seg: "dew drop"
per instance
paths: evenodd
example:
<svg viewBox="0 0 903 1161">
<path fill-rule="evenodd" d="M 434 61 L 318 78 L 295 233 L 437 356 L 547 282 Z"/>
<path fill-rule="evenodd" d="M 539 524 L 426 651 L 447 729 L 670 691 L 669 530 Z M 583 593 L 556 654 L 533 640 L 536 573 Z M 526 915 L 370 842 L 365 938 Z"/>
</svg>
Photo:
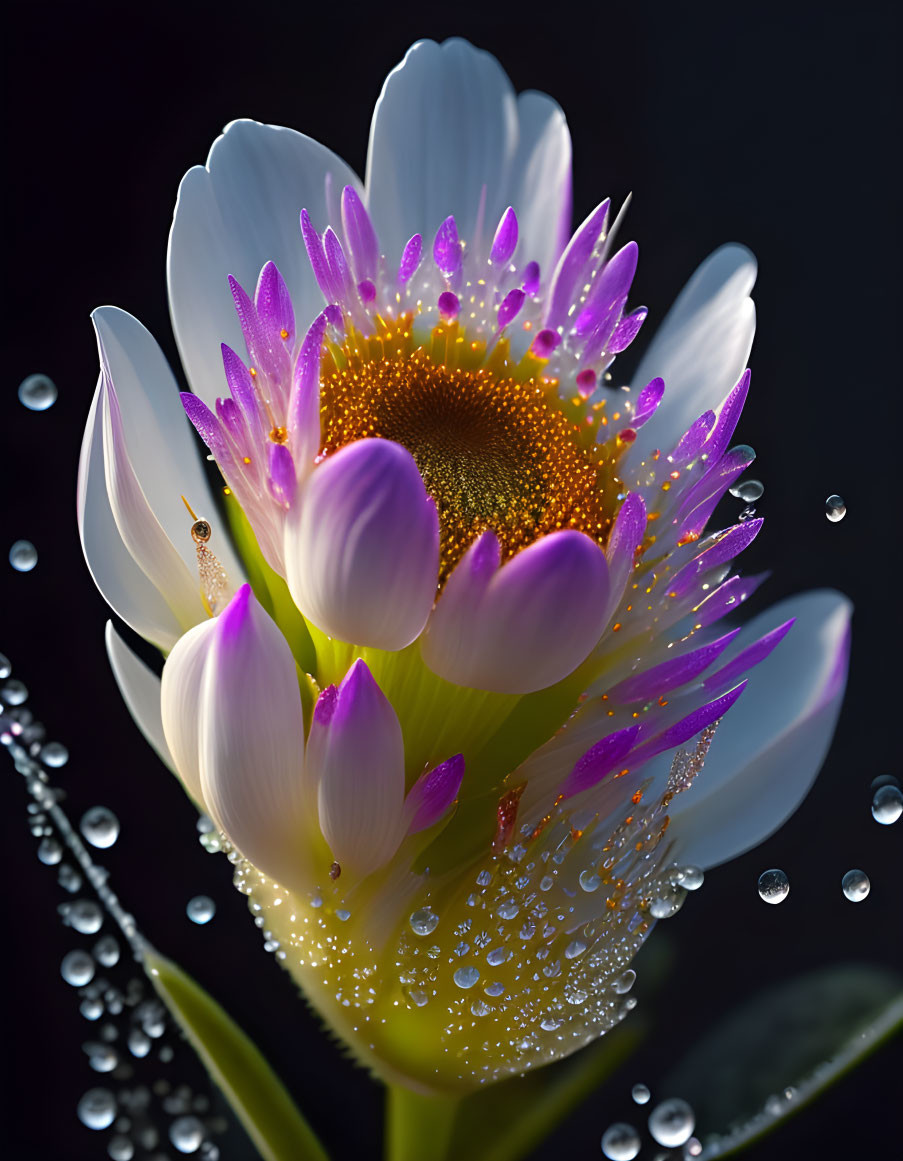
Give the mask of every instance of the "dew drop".
<svg viewBox="0 0 903 1161">
<path fill-rule="evenodd" d="M 687 894 L 680 886 L 669 890 L 663 890 L 649 902 L 649 912 L 652 917 L 659 920 L 667 919 L 674 916 L 680 909 Z"/>
<path fill-rule="evenodd" d="M 129 1049 L 133 1056 L 140 1058 L 147 1056 L 151 1047 L 151 1040 L 141 1028 L 135 1027 L 130 1030 L 127 1042 Z"/>
<path fill-rule="evenodd" d="M 109 848 L 116 842 L 120 831 L 119 821 L 112 811 L 102 805 L 90 809 L 83 815 L 80 824 L 81 833 L 89 843 L 98 848 Z"/>
<path fill-rule="evenodd" d="M 34 545 L 28 540 L 21 539 L 14 542 L 9 551 L 9 562 L 16 571 L 23 572 L 29 572 L 36 566 L 38 559 L 37 551 Z"/>
<path fill-rule="evenodd" d="M 855 903 L 862 901 L 867 897 L 870 891 L 870 881 L 868 877 L 862 870 L 852 869 L 843 876 L 842 883 L 843 893 L 848 900 Z"/>
<path fill-rule="evenodd" d="M 94 1130 L 102 1130 L 108 1128 L 114 1121 L 116 1114 L 116 1099 L 110 1090 L 102 1088 L 92 1088 L 87 1091 L 78 1102 L 77 1113 L 79 1120 L 87 1127 Z"/>
<path fill-rule="evenodd" d="M 636 979 L 636 972 L 632 969 L 628 969 L 620 975 L 615 982 L 614 989 L 617 994 L 625 994 L 631 990 Z"/>
<path fill-rule="evenodd" d="M 94 958 L 103 966 L 108 967 L 112 967 L 119 961 L 120 955 L 120 948 L 118 942 L 114 936 L 110 935 L 105 935 L 94 944 L 93 952 Z"/>
<path fill-rule="evenodd" d="M 474 986 L 480 978 L 480 974 L 479 969 L 474 966 L 458 968 L 453 975 L 453 979 L 456 985 L 461 988 L 466 990 Z"/>
<path fill-rule="evenodd" d="M 755 460 L 756 454 L 754 450 L 750 445 L 741 444 L 729 449 L 728 455 L 734 457 L 747 459 L 750 463 Z"/>
<path fill-rule="evenodd" d="M 11 672 L 11 664 L 8 658 L 0 652 L 0 679 L 4 679 L 8 678 Z"/>
<path fill-rule="evenodd" d="M 21 403 L 28 409 L 34 411 L 45 411 L 54 404 L 58 396 L 57 387 L 50 378 L 42 374 L 33 374 L 26 377 L 20 384 L 18 388 L 18 397 Z"/>
<path fill-rule="evenodd" d="M 494 998 L 503 995 L 505 991 L 505 985 L 498 981 L 494 982 L 490 982 L 484 986 L 484 990 L 487 995 Z"/>
<path fill-rule="evenodd" d="M 189 1115 L 177 1118 L 169 1127 L 169 1138 L 174 1147 L 180 1152 L 184 1154 L 194 1153 L 198 1150 L 204 1138 L 204 1125 L 197 1117 Z"/>
<path fill-rule="evenodd" d="M 649 1132 L 657 1143 L 668 1148 L 676 1147 L 684 1144 L 692 1134 L 695 1126 L 695 1116 L 689 1104 L 681 1099 L 675 1098 L 663 1102 L 656 1107 L 649 1116 L 648 1124 Z"/>
<path fill-rule="evenodd" d="M 28 695 L 28 691 L 24 683 L 16 679 L 12 679 L 7 681 L 0 690 L 0 698 L 9 706 L 17 706 L 23 704 L 27 699 Z"/>
<path fill-rule="evenodd" d="M 94 1042 L 90 1042 L 83 1047 L 88 1054 L 90 1067 L 96 1072 L 105 1073 L 113 1071 L 119 1063 L 118 1054 L 109 1044 Z"/>
<path fill-rule="evenodd" d="M 127 1137 L 120 1134 L 110 1138 L 107 1147 L 107 1152 L 112 1161 L 130 1161 L 134 1156 L 135 1151 L 133 1142 Z"/>
<path fill-rule="evenodd" d="M 194 923 L 198 925 L 205 925 L 214 917 L 216 910 L 216 905 L 213 899 L 205 895 L 198 895 L 191 898 L 186 905 L 186 916 Z"/>
<path fill-rule="evenodd" d="M 641 1141 L 638 1131 L 632 1126 L 623 1122 L 618 1122 L 611 1125 L 604 1133 L 601 1140 L 601 1150 L 605 1157 L 612 1161 L 633 1161 L 637 1156 L 641 1147 Z"/>
<path fill-rule="evenodd" d="M 679 885 L 689 891 L 694 891 L 699 889 L 704 883 L 704 873 L 702 869 L 696 866 L 689 865 L 684 867 L 680 868 L 680 874 Z"/>
<path fill-rule="evenodd" d="M 733 497 L 741 500 L 745 503 L 750 504 L 755 502 L 761 498 L 765 490 L 764 486 L 759 480 L 753 479 L 747 479 L 734 484 L 730 488 L 730 493 Z"/>
<path fill-rule="evenodd" d="M 510 920 L 517 916 L 520 908 L 518 904 L 512 900 L 508 900 L 499 905 L 497 911 L 498 917 L 504 920 Z"/>
<path fill-rule="evenodd" d="M 415 934 L 422 936 L 430 935 L 436 928 L 439 922 L 439 916 L 428 907 L 426 907 L 411 914 L 409 921 L 411 927 Z"/>
<path fill-rule="evenodd" d="M 75 901 L 68 909 L 67 920 L 69 925 L 82 934 L 95 934 L 103 924 L 103 912 L 100 906 L 92 900 L 83 900 Z"/>
<path fill-rule="evenodd" d="M 634 1085 L 631 1091 L 632 1098 L 636 1104 L 641 1105 L 647 1104 L 651 1098 L 651 1093 L 649 1088 L 645 1084 L 639 1083 Z"/>
<path fill-rule="evenodd" d="M 59 768 L 65 765 L 70 757 L 67 748 L 59 742 L 49 742 L 42 747 L 40 753 L 40 759 L 46 766 L 54 768 Z"/>
<path fill-rule="evenodd" d="M 903 791 L 898 787 L 891 784 L 886 784 L 877 789 L 873 798 L 871 808 L 872 815 L 876 821 L 883 825 L 890 825 L 897 822 L 903 812 Z"/>
<path fill-rule="evenodd" d="M 761 899 L 770 904 L 777 904 L 783 902 L 789 894 L 790 886 L 788 877 L 782 870 L 774 868 L 761 873 L 758 880 L 758 892 Z"/>
<path fill-rule="evenodd" d="M 492 966 L 499 966 L 507 961 L 511 953 L 504 947 L 499 947 L 489 951 L 486 956 L 487 962 Z"/>
<path fill-rule="evenodd" d="M 565 949 L 564 955 L 566 959 L 573 959 L 579 956 L 586 951 L 587 946 L 585 942 L 579 939 L 574 939 Z"/>
<path fill-rule="evenodd" d="M 835 494 L 828 496 L 825 502 L 825 512 L 827 519 L 831 522 L 839 522 L 845 517 L 847 510 L 843 498 Z"/>
<path fill-rule="evenodd" d="M 55 865 L 61 861 L 63 853 L 63 849 L 59 841 L 52 837 L 48 837 L 43 839 L 38 847 L 37 852 L 38 859 L 45 865 Z"/>
<path fill-rule="evenodd" d="M 691 1136 L 684 1146 L 684 1154 L 685 1158 L 693 1158 L 701 1155 L 703 1147 L 698 1138 Z"/>
<path fill-rule="evenodd" d="M 588 893 L 592 893 L 596 891 L 601 883 L 600 877 L 590 867 L 582 872 L 579 877 L 579 882 L 582 889 Z"/>
<path fill-rule="evenodd" d="M 79 949 L 67 953 L 62 960 L 60 969 L 63 979 L 73 987 L 80 987 L 89 983 L 95 974 L 95 965 L 91 956 L 83 950 Z"/>
<path fill-rule="evenodd" d="M 94 1021 L 100 1018 L 104 1012 L 104 1005 L 98 998 L 87 996 L 80 1004 L 79 1011 L 84 1018 L 90 1021 Z"/>
</svg>

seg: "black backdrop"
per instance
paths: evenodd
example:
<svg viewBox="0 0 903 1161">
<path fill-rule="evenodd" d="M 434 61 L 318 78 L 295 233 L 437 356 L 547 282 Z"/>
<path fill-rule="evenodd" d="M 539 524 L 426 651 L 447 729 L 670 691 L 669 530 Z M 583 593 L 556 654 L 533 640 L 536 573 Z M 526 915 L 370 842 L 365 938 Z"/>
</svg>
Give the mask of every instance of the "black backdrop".
<svg viewBox="0 0 903 1161">
<path fill-rule="evenodd" d="M 111 301 L 141 318 L 175 360 L 165 301 L 164 252 L 177 181 L 206 151 L 224 122 L 241 115 L 294 126 L 327 143 L 362 172 L 370 113 L 384 76 L 416 37 L 461 34 L 497 54 L 518 89 L 537 87 L 554 94 L 568 116 L 575 147 L 575 214 L 580 219 L 603 195 L 634 193 L 629 230 L 642 247 L 634 301 L 649 304 L 654 325 L 698 261 L 723 240 L 744 240 L 760 258 L 753 392 L 738 435 L 758 449 L 767 523 L 746 565 L 776 571 L 753 607 L 816 584 L 842 588 L 856 603 L 851 684 L 835 745 L 820 780 L 793 820 L 764 846 L 717 872 L 668 929 L 676 953 L 659 1007 L 659 1031 L 621 1081 L 590 1101 L 534 1157 L 595 1158 L 602 1128 L 629 1112 L 628 1085 L 641 1078 L 654 1087 L 690 1042 L 755 987 L 816 966 L 855 959 L 901 968 L 901 825 L 879 831 L 868 813 L 868 784 L 877 773 L 900 772 L 895 715 L 896 586 L 897 394 L 899 123 L 894 76 L 900 45 L 892 4 L 822 5 L 554 5 L 545 14 L 495 2 L 411 15 L 402 7 L 206 4 L 111 5 L 87 2 L 16 5 L 3 67 L 7 95 L 3 429 L 3 546 L 29 536 L 41 553 L 36 571 L 20 576 L 4 565 L 0 645 L 30 688 L 35 711 L 73 753 L 61 776 L 74 815 L 98 801 L 111 805 L 122 820 L 123 838 L 103 859 L 149 936 L 197 975 L 249 1029 L 277 1065 L 338 1157 L 369 1157 L 380 1112 L 376 1091 L 320 1032 L 251 931 L 242 900 L 229 887 L 229 866 L 198 848 L 189 803 L 134 730 L 108 671 L 101 643 L 106 610 L 82 563 L 74 515 L 74 482 L 81 431 L 97 373 L 88 310 Z M 104 1145 L 74 1118 L 75 1099 L 98 1078 L 79 1049 L 87 1031 L 58 967 L 72 940 L 54 915 L 62 896 L 52 871 L 36 863 L 20 784 L 2 779 L 7 952 L 5 1117 L 0 1137 L 16 1142 L 16 1157 L 100 1158 Z M 750 1158 L 898 1156 L 900 1047 L 892 1044 Z M 14 398 L 19 379 L 40 369 L 60 385 L 59 403 L 45 415 L 26 412 Z M 784 906 L 764 908 L 754 892 L 758 871 L 777 864 L 789 871 L 794 889 Z M 840 896 L 840 875 L 862 865 L 872 877 L 871 898 L 854 908 Z M 220 912 L 207 929 L 184 920 L 184 901 L 199 890 L 216 896 Z M 834 527 L 821 515 L 824 497 L 835 490 L 846 498 L 850 515 Z"/>
</svg>

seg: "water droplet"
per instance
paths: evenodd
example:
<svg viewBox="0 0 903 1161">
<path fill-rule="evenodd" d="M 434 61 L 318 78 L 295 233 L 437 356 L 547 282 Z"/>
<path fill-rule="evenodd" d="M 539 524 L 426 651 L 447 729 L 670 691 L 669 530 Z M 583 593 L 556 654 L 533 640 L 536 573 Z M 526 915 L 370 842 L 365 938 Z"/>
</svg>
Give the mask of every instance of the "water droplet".
<svg viewBox="0 0 903 1161">
<path fill-rule="evenodd" d="M 482 870 L 478 875 L 476 881 L 478 885 L 487 886 L 492 882 L 492 874 L 487 870 Z"/>
<path fill-rule="evenodd" d="M 484 986 L 484 990 L 487 995 L 494 998 L 498 997 L 504 994 L 505 990 L 505 985 L 498 981 L 494 982 L 490 982 Z"/>
<path fill-rule="evenodd" d="M 836 494 L 832 494 L 825 500 L 825 512 L 827 519 L 831 522 L 839 522 L 845 517 L 847 510 L 843 498 Z"/>
<path fill-rule="evenodd" d="M 57 387 L 49 377 L 40 373 L 27 376 L 20 384 L 18 390 L 18 396 L 21 403 L 28 409 L 34 411 L 44 411 L 54 404 L 58 396 Z"/>
<path fill-rule="evenodd" d="M 4 679 L 8 678 L 11 672 L 11 664 L 8 658 L 0 652 L 0 679 Z"/>
<path fill-rule="evenodd" d="M 673 1148 L 684 1144 L 692 1134 L 695 1124 L 695 1116 L 690 1105 L 681 1099 L 675 1098 L 663 1102 L 656 1107 L 649 1116 L 648 1125 L 650 1133 L 656 1142 L 664 1147 Z"/>
<path fill-rule="evenodd" d="M 487 962 L 492 966 L 499 966 L 507 961 L 511 953 L 505 947 L 499 947 L 489 951 L 486 956 Z"/>
<path fill-rule="evenodd" d="M 9 706 L 17 706 L 23 704 L 27 699 L 28 695 L 28 691 L 24 683 L 16 679 L 13 679 L 6 682 L 0 690 L 0 698 Z"/>
<path fill-rule="evenodd" d="M 79 1011 L 84 1018 L 90 1021 L 94 1021 L 100 1018 L 104 1012 L 104 1004 L 97 998 L 88 996 L 80 1004 Z"/>
<path fill-rule="evenodd" d="M 848 900 L 855 903 L 864 900 L 870 892 L 870 881 L 868 877 L 862 870 L 852 869 L 843 876 L 842 883 L 843 893 Z"/>
<path fill-rule="evenodd" d="M 594 870 L 590 868 L 580 873 L 579 880 L 580 886 L 585 892 L 590 893 L 595 892 L 601 884 L 601 880 Z"/>
<path fill-rule="evenodd" d="M 564 953 L 566 959 L 573 959 L 585 952 L 587 946 L 585 942 L 579 939 L 574 939 L 566 948 Z"/>
<path fill-rule="evenodd" d="M 412 929 L 418 936 L 425 936 L 430 934 L 437 928 L 439 921 L 439 916 L 428 907 L 412 912 L 409 921 Z"/>
<path fill-rule="evenodd" d="M 476 1017 L 481 1017 L 489 1014 L 492 1010 L 491 1006 L 481 999 L 477 999 L 471 1006 L 471 1014 Z"/>
<path fill-rule="evenodd" d="M 151 1046 L 151 1040 L 141 1028 L 133 1027 L 130 1032 L 127 1041 L 130 1052 L 136 1057 L 141 1058 L 145 1057 L 149 1053 Z"/>
<path fill-rule="evenodd" d="M 117 1135 L 110 1138 L 107 1147 L 108 1156 L 114 1161 L 131 1161 L 135 1153 L 134 1145 L 130 1139 L 123 1135 Z"/>
<path fill-rule="evenodd" d="M 788 877 L 782 870 L 774 868 L 761 873 L 758 880 L 758 892 L 761 899 L 770 904 L 777 904 L 782 902 L 787 898 L 790 888 Z"/>
<path fill-rule="evenodd" d="M 206 924 L 214 917 L 216 910 L 216 905 L 213 899 L 205 895 L 198 895 L 191 898 L 186 906 L 186 914 L 193 923 L 200 925 Z"/>
<path fill-rule="evenodd" d="M 67 953 L 62 960 L 60 969 L 63 979 L 72 986 L 80 987 L 89 983 L 95 974 L 95 965 L 93 959 L 86 951 L 79 949 Z"/>
<path fill-rule="evenodd" d="M 37 852 L 38 859 L 45 865 L 54 865 L 60 862 L 63 854 L 63 849 L 59 841 L 51 837 L 43 839 L 38 847 Z"/>
<path fill-rule="evenodd" d="M 686 891 L 679 887 L 668 889 L 662 889 L 657 896 L 652 899 L 649 904 L 649 913 L 656 919 L 661 920 L 673 917 L 680 909 L 686 896 Z"/>
<path fill-rule="evenodd" d="M 40 752 L 40 759 L 46 765 L 53 768 L 59 768 L 65 765 L 69 758 L 69 754 L 67 748 L 59 742 L 49 742 L 43 746 Z"/>
<path fill-rule="evenodd" d="M 639 1083 L 634 1085 L 631 1091 L 631 1095 L 634 1102 L 640 1105 L 645 1105 L 651 1098 L 651 1093 L 649 1088 L 645 1084 Z"/>
<path fill-rule="evenodd" d="M 520 909 L 518 904 L 513 900 L 507 900 L 498 906 L 497 913 L 500 919 L 509 920 L 516 917 Z"/>
<path fill-rule="evenodd" d="M 105 935 L 94 944 L 93 952 L 94 958 L 103 966 L 108 967 L 112 967 L 119 961 L 120 955 L 120 947 L 115 937 L 111 935 Z"/>
<path fill-rule="evenodd" d="M 731 495 L 747 504 L 753 503 L 760 499 L 764 493 L 765 489 L 763 484 L 759 480 L 753 479 L 746 479 L 731 486 L 729 490 Z"/>
<path fill-rule="evenodd" d="M 615 980 L 614 989 L 618 994 L 625 994 L 631 990 L 636 979 L 636 972 L 632 969 L 628 969 Z"/>
<path fill-rule="evenodd" d="M 871 812 L 876 821 L 883 825 L 890 825 L 896 822 L 903 813 L 903 791 L 898 787 L 891 784 L 887 784 L 877 789 L 872 801 Z"/>
<path fill-rule="evenodd" d="M 96 1130 L 102 1130 L 108 1128 L 114 1121 L 116 1114 L 116 1099 L 110 1090 L 102 1088 L 92 1088 L 87 1091 L 78 1102 L 77 1109 L 78 1118 L 86 1127 Z"/>
<path fill-rule="evenodd" d="M 685 1158 L 692 1158 L 700 1156 L 703 1148 L 702 1144 L 697 1137 L 690 1137 L 686 1143 L 684 1149 L 684 1154 Z"/>
<path fill-rule="evenodd" d="M 454 973 L 453 978 L 456 985 L 463 989 L 468 989 L 474 986 L 480 978 L 480 974 L 479 969 L 474 966 L 458 968 Z"/>
<path fill-rule="evenodd" d="M 37 551 L 34 545 L 28 540 L 21 539 L 14 542 L 9 551 L 9 562 L 16 571 L 23 572 L 29 572 L 36 566 L 38 559 Z"/>
<path fill-rule="evenodd" d="M 119 1063 L 118 1054 L 108 1043 L 89 1042 L 83 1046 L 89 1057 L 89 1065 L 94 1071 L 105 1073 L 113 1071 Z"/>
<path fill-rule="evenodd" d="M 611 1125 L 604 1133 L 601 1140 L 601 1149 L 605 1157 L 612 1161 L 633 1161 L 637 1156 L 641 1147 L 641 1140 L 638 1132 L 634 1127 L 626 1123 L 619 1122 Z"/>
<path fill-rule="evenodd" d="M 680 877 L 677 881 L 681 887 L 689 891 L 694 891 L 700 888 L 704 882 L 704 873 L 702 869 L 696 866 L 689 865 L 679 869 Z"/>
<path fill-rule="evenodd" d="M 81 833 L 89 843 L 98 848 L 109 848 L 116 842 L 120 831 L 119 821 L 112 811 L 102 805 L 90 809 L 83 815 L 80 824 Z"/>
<path fill-rule="evenodd" d="M 71 893 L 78 891 L 82 885 L 82 876 L 69 864 L 61 864 L 58 876 L 58 882 L 64 889 Z"/>
<path fill-rule="evenodd" d="M 177 1118 L 171 1125 L 169 1131 L 170 1140 L 176 1149 L 183 1154 L 193 1153 L 198 1150 L 204 1138 L 204 1125 L 197 1117 L 189 1115 Z"/>
<path fill-rule="evenodd" d="M 67 914 L 67 923 L 77 931 L 83 934 L 95 934 L 103 924 L 103 912 L 100 906 L 92 900 L 77 900 L 77 901 L 69 906 Z"/>
</svg>

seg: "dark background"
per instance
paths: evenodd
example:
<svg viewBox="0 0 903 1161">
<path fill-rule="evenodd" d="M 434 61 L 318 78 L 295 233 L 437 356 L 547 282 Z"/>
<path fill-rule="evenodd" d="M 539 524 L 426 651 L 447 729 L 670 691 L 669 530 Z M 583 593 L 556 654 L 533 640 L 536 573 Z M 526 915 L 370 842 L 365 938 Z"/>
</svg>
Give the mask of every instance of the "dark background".
<svg viewBox="0 0 903 1161">
<path fill-rule="evenodd" d="M 903 824 L 880 829 L 869 816 L 869 782 L 877 774 L 900 771 L 897 710 L 899 462 L 898 413 L 899 205 L 898 28 L 891 4 L 820 5 L 556 4 L 543 13 L 491 0 L 443 15 L 390 4 L 357 15 L 350 5 L 16 5 L 5 57 L 7 302 L 3 324 L 2 590 L 0 646 L 30 689 L 33 710 L 73 754 L 60 776 L 73 817 L 98 801 L 112 806 L 122 821 L 122 839 L 101 858 L 145 931 L 228 1006 L 269 1055 L 337 1158 L 376 1156 L 377 1089 L 323 1036 L 255 935 L 224 860 L 209 858 L 194 841 L 194 812 L 135 731 L 110 676 L 101 641 L 107 611 L 82 562 L 74 513 L 76 458 L 97 371 L 89 309 L 112 302 L 140 317 L 175 361 L 165 296 L 164 253 L 177 184 L 229 119 L 242 116 L 294 126 L 321 140 L 363 172 L 370 113 L 385 74 L 417 37 L 463 35 L 497 55 L 518 89 L 541 88 L 561 102 L 570 123 L 575 155 L 575 215 L 579 220 L 602 196 L 635 193 L 628 228 L 642 248 L 633 301 L 651 307 L 650 332 L 698 261 L 723 240 L 744 240 L 760 258 L 753 390 L 738 436 L 758 449 L 766 529 L 746 558 L 747 569 L 776 568 L 753 607 L 819 584 L 842 588 L 856 603 L 850 688 L 833 749 L 819 781 L 790 824 L 758 850 L 709 875 L 706 887 L 667 928 L 675 953 L 663 991 L 649 1005 L 659 1023 L 643 1054 L 534 1155 L 597 1158 L 602 1129 L 629 1113 L 628 1087 L 640 1078 L 654 1088 L 693 1040 L 754 989 L 821 965 L 857 960 L 903 969 Z M 37 863 L 25 820 L 23 788 L 12 774 L 0 780 L 6 869 L 5 1112 L 2 1134 L 16 1157 L 102 1158 L 105 1142 L 77 1124 L 73 1107 L 82 1090 L 105 1081 L 91 1072 L 79 1045 L 89 1032 L 58 969 L 62 953 L 83 940 L 62 928 L 54 912 L 63 897 L 53 870 Z M 898 1157 L 900 1043 L 889 1046 L 749 1157 Z M 46 414 L 28 413 L 15 399 L 18 382 L 34 370 L 53 377 L 60 401 Z M 767 908 L 756 898 L 755 879 L 766 866 L 783 866 L 794 885 L 785 905 Z M 196 928 L 183 917 L 187 898 L 202 890 L 216 897 L 220 911 L 208 928 Z M 872 895 L 856 908 L 841 897 L 840 876 L 854 865 L 871 874 Z M 4 563 L 8 544 L 32 538 L 41 556 L 34 573 L 17 575 Z M 850 514 L 837 526 L 824 520 L 823 501 L 831 491 L 844 495 Z"/>
</svg>

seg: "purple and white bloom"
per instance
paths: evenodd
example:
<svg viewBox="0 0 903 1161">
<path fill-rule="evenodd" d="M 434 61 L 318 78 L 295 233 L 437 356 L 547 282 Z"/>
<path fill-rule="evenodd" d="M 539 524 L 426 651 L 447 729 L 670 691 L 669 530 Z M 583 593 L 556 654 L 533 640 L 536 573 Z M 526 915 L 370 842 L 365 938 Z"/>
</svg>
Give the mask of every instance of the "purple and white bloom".
<svg viewBox="0 0 903 1161">
<path fill-rule="evenodd" d="M 263 913 L 283 963 L 330 1024 L 381 1077 L 422 1090 L 465 1090 L 567 1055 L 615 1025 L 630 1008 L 624 972 L 656 921 L 676 912 L 698 873 L 758 844 L 794 811 L 816 776 L 830 742 L 846 682 L 850 603 L 830 590 L 794 597 L 739 628 L 733 614 L 762 581 L 736 564 L 763 526 L 758 518 L 711 530 L 714 508 L 755 457 L 735 436 L 750 383 L 755 261 L 743 246 L 725 245 L 702 263 L 649 344 L 632 384 L 622 384 L 611 367 L 641 331 L 647 311 L 630 300 L 638 252 L 606 200 L 570 235 L 570 138 L 561 109 L 536 91 L 517 96 L 495 59 L 460 40 L 417 43 L 388 78 L 373 117 L 365 183 L 323 146 L 291 130 L 237 120 L 181 183 L 167 263 L 173 325 L 190 387 L 181 397 L 156 343 L 134 318 L 110 307 L 95 312 L 102 371 L 83 444 L 78 514 L 87 563 L 113 611 L 167 656 L 161 683 L 109 627 L 108 647 L 116 678 L 138 725 L 228 842 L 239 887 Z M 213 496 L 185 413 L 223 476 L 222 497 Z"/>
</svg>

